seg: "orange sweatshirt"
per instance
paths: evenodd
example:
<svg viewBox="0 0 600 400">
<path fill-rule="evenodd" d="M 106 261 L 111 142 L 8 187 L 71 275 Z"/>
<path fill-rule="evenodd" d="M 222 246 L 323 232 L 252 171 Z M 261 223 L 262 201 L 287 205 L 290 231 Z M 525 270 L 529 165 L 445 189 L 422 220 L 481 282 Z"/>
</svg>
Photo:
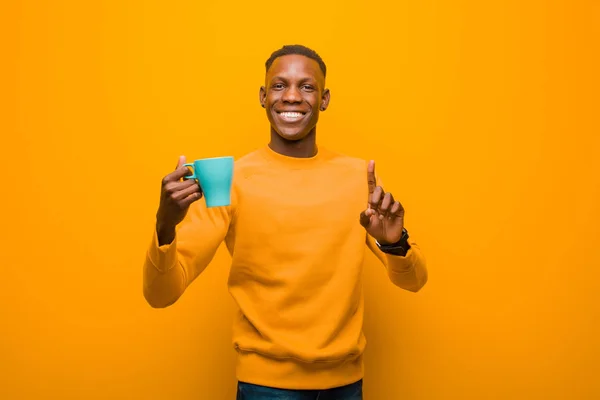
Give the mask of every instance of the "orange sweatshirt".
<svg viewBox="0 0 600 400">
<path fill-rule="evenodd" d="M 323 389 L 351 383 L 363 378 L 363 306 L 362 267 L 367 247 L 385 264 L 390 281 L 401 288 L 416 292 L 426 283 L 427 273 L 424 257 L 413 239 L 409 239 L 411 248 L 404 257 L 385 254 L 376 247 L 375 241 L 359 223 L 359 215 L 368 205 L 367 162 L 321 148 L 313 158 L 294 158 L 281 155 L 265 146 L 235 161 L 231 206 L 207 208 L 203 200 L 193 203 L 185 219 L 178 225 L 174 242 L 159 247 L 155 231 L 144 264 L 143 286 L 144 296 L 152 307 L 166 307 L 175 302 L 211 261 L 220 244 L 224 241 L 232 257 L 228 288 L 238 308 L 233 331 L 233 345 L 238 354 L 237 380 L 280 388 Z"/>
</svg>

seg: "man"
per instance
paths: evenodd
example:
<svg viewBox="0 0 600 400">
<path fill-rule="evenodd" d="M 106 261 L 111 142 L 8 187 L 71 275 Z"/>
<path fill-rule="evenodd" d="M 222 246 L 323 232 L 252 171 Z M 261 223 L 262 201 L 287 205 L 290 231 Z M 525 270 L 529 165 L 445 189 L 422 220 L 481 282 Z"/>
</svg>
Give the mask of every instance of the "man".
<svg viewBox="0 0 600 400">
<path fill-rule="evenodd" d="M 259 99 L 271 124 L 269 144 L 235 161 L 231 206 L 207 208 L 201 201 L 202 189 L 195 180 L 182 178 L 190 174 L 181 156 L 177 168 L 163 179 L 160 204 L 156 217 L 156 227 L 144 266 L 144 296 L 152 307 L 166 307 L 175 302 L 212 259 L 223 240 L 232 256 L 229 290 L 238 307 L 233 333 L 233 343 L 237 353 L 238 399 L 329 399 L 362 400 L 363 354 L 365 340 L 362 329 L 363 313 L 362 262 L 367 246 L 386 267 L 391 282 L 403 289 L 416 292 L 428 281 L 424 256 L 404 227 L 404 210 L 400 202 L 378 184 L 373 163 L 338 154 L 316 145 L 316 127 L 320 112 L 326 111 L 331 93 L 325 86 L 326 66 L 317 53 L 303 46 L 293 45 L 276 50 L 266 62 L 265 86 L 260 88 Z"/>
</svg>

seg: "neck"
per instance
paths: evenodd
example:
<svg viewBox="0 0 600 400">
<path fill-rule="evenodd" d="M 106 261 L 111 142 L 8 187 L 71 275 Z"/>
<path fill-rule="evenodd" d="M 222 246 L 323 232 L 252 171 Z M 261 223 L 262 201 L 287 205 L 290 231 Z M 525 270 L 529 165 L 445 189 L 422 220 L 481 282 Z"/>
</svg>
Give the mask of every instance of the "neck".
<svg viewBox="0 0 600 400">
<path fill-rule="evenodd" d="M 316 127 L 314 127 L 303 139 L 292 141 L 284 139 L 271 127 L 271 138 L 268 146 L 274 151 L 280 154 L 291 157 L 302 158 L 307 158 L 315 156 L 317 152 L 316 137 Z"/>
</svg>

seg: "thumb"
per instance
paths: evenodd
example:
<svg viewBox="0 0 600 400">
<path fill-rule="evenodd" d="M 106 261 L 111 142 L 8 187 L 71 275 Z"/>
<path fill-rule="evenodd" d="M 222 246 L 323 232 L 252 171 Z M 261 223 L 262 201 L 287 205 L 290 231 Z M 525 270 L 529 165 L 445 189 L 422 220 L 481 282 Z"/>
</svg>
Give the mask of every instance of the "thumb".
<svg viewBox="0 0 600 400">
<path fill-rule="evenodd" d="M 180 155 L 182 156 L 179 156 L 179 159 L 177 164 L 176 169 L 178 169 L 186 163 L 186 157 L 184 155 Z"/>
<path fill-rule="evenodd" d="M 363 227 L 368 228 L 371 222 L 371 217 L 373 214 L 373 210 L 369 208 L 361 212 L 360 217 L 360 223 Z"/>
</svg>

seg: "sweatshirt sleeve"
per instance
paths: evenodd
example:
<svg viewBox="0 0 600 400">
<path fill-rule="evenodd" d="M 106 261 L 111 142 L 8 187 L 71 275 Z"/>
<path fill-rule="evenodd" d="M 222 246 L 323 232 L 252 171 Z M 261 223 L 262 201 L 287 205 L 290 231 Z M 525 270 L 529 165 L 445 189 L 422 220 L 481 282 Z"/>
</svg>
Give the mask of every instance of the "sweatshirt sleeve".
<svg viewBox="0 0 600 400">
<path fill-rule="evenodd" d="M 169 244 L 159 246 L 157 233 L 154 228 L 143 266 L 143 293 L 147 302 L 154 308 L 162 308 L 170 306 L 177 301 L 187 288 L 204 270 L 212 260 L 217 250 L 229 231 L 235 212 L 235 195 L 232 189 L 232 202 L 231 206 L 207 208 L 203 199 L 196 202 L 191 205 L 185 218 L 176 228 L 175 239 Z"/>
<path fill-rule="evenodd" d="M 410 237 L 408 240 L 410 248 L 405 256 L 400 256 L 388 254 L 381 251 L 377 246 L 374 238 L 367 233 L 367 245 L 377 258 L 383 263 L 387 270 L 388 276 L 392 283 L 401 288 L 413 292 L 418 292 L 426 283 L 428 279 L 428 272 L 425 258 L 418 244 Z"/>
</svg>

